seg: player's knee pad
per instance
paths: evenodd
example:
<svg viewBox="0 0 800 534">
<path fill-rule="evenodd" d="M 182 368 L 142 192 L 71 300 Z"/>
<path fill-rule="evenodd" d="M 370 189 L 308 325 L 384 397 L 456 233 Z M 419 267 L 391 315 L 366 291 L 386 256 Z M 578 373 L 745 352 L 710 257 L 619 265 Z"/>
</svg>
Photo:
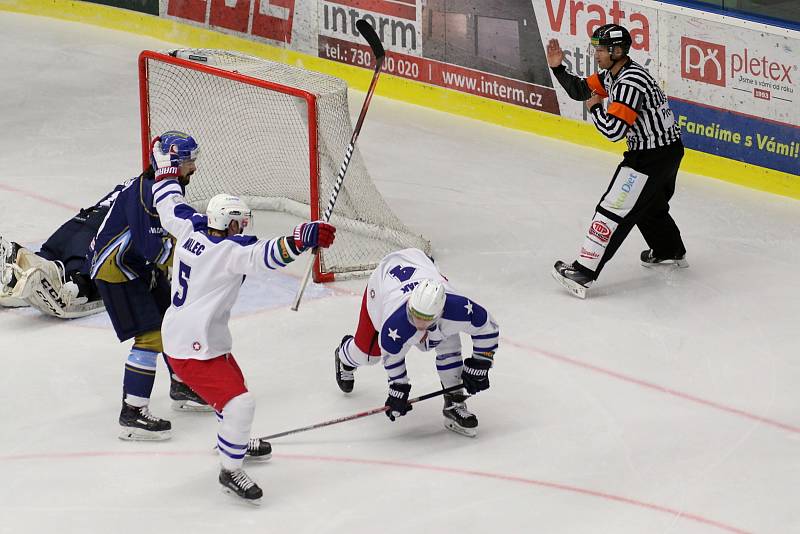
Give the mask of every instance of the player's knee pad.
<svg viewBox="0 0 800 534">
<path fill-rule="evenodd" d="M 439 354 L 436 357 L 436 364 L 437 370 L 440 380 L 444 387 L 449 387 L 461 383 L 461 377 L 463 369 L 463 361 L 461 353 L 460 352 Z"/>
<path fill-rule="evenodd" d="M 374 365 L 381 361 L 381 357 L 368 354 L 358 347 L 354 339 L 351 339 L 344 343 L 340 350 L 340 359 L 347 364 L 356 367 L 367 365 Z"/>
<path fill-rule="evenodd" d="M 162 339 L 160 330 L 152 330 L 135 336 L 134 343 L 134 347 L 158 353 L 163 351 Z"/>
<path fill-rule="evenodd" d="M 252 422 L 254 416 L 256 404 L 254 396 L 248 391 L 233 398 L 226 403 L 222 410 L 222 420 L 224 425 L 239 429 L 243 427 L 249 428 Z"/>
</svg>

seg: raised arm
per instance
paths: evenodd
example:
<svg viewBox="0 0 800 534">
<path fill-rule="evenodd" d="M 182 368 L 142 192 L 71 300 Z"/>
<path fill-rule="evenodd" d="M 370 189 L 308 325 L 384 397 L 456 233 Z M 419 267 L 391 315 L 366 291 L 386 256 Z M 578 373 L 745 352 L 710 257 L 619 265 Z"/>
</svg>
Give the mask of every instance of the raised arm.
<svg viewBox="0 0 800 534">
<path fill-rule="evenodd" d="M 330 224 L 320 221 L 297 224 L 291 235 L 278 237 L 267 240 L 257 240 L 254 236 L 240 235 L 229 237 L 230 240 L 242 246 L 242 248 L 234 248 L 228 263 L 230 270 L 234 272 L 246 275 L 285 267 L 296 259 L 302 252 L 317 247 L 328 248 L 334 242 L 336 229 Z"/>
<path fill-rule="evenodd" d="M 584 101 L 589 99 L 594 94 L 600 94 L 607 96 L 598 75 L 594 74 L 590 78 L 586 79 L 575 76 L 566 71 L 566 67 L 562 64 L 563 60 L 564 54 L 557 39 L 551 39 L 546 46 L 546 53 L 548 65 L 558 81 L 570 97 L 574 100 Z"/>
</svg>

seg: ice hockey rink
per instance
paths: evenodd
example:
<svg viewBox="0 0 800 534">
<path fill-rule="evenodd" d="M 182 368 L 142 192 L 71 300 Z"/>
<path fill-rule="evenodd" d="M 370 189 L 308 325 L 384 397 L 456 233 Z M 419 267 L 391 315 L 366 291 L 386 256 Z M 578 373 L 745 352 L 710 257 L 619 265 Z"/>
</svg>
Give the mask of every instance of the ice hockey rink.
<svg viewBox="0 0 800 534">
<path fill-rule="evenodd" d="M 214 415 L 171 412 L 162 361 L 153 396 L 152 412 L 173 421 L 173 440 L 159 443 L 123 442 L 117 438 L 123 364 L 130 344 L 119 344 L 105 315 L 65 322 L 22 309 L 0 309 L 0 392 L 0 533 L 240 533 L 540 533 L 545 534 L 800 533 L 797 493 L 800 479 L 800 365 L 797 340 L 800 202 L 682 172 L 672 208 L 689 250 L 689 270 L 647 270 L 637 262 L 645 243 L 634 230 L 584 302 L 570 296 L 549 277 L 555 259 L 573 260 L 594 207 L 618 161 L 618 156 L 380 98 L 380 85 L 358 142 L 371 174 L 388 203 L 408 226 L 432 240 L 435 259 L 454 286 L 492 311 L 502 330 L 490 388 L 468 402 L 481 421 L 477 438 L 469 439 L 443 429 L 440 398 L 418 403 L 410 414 L 391 424 L 382 414 L 274 440 L 272 461 L 245 467 L 266 493 L 259 509 L 235 501 L 218 488 Z M 0 235 L 35 247 L 82 206 L 89 206 L 140 167 L 137 56 L 142 49 L 166 49 L 168 43 L 75 23 L 0 12 Z M 343 396 L 334 382 L 331 353 L 342 336 L 355 328 L 363 280 L 309 288 L 298 313 L 289 310 L 305 260 L 286 272 L 247 281 L 231 322 L 235 354 L 257 399 L 255 435 L 276 433 L 381 406 L 386 396 L 385 372 L 380 366 L 358 370 L 354 394 Z M 414 396 L 439 389 L 432 355 L 413 351 L 408 358 Z M 261 237 L 286 234 L 291 226 L 266 224 L 266 217 L 255 223 Z M 356 115 L 364 94 L 351 91 L 351 113 Z"/>
</svg>

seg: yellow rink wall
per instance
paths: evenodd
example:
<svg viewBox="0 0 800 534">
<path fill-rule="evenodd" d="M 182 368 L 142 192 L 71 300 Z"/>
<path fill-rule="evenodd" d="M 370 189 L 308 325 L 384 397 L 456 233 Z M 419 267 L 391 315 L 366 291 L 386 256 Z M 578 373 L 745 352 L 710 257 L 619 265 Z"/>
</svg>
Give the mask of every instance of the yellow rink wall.
<svg viewBox="0 0 800 534">
<path fill-rule="evenodd" d="M 371 71 L 295 52 L 285 49 L 171 20 L 124 9 L 73 0 L 0 0 L 0 10 L 50 17 L 101 26 L 167 41 L 188 47 L 228 49 L 337 76 L 347 81 L 351 87 L 366 91 L 371 77 Z M 624 143 L 611 144 L 589 124 L 488 99 L 388 75 L 383 75 L 377 92 L 382 96 L 508 127 L 621 154 L 624 149 Z M 680 170 L 711 177 L 756 189 L 793 198 L 800 199 L 800 176 L 761 167 L 693 150 L 687 150 Z"/>
</svg>

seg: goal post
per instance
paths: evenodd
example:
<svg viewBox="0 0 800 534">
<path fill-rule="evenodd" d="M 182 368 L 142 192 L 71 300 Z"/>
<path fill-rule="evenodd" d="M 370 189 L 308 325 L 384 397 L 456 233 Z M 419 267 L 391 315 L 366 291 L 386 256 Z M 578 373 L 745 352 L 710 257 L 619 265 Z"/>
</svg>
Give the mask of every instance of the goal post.
<svg viewBox="0 0 800 534">
<path fill-rule="evenodd" d="M 145 51 L 140 54 L 139 67 L 142 161 L 144 169 L 150 164 L 150 140 L 167 130 L 185 131 L 196 138 L 201 148 L 201 159 L 187 191 L 187 199 L 200 209 L 216 194 L 224 192 L 241 196 L 252 209 L 288 212 L 300 218 L 314 220 L 320 218 L 335 183 L 338 171 L 353 132 L 348 106 L 346 82 L 335 77 L 231 51 L 202 49 L 180 49 L 165 52 Z M 367 276 L 383 256 L 394 250 L 411 247 L 420 248 L 430 255 L 430 243 L 424 238 L 411 232 L 391 210 L 373 183 L 360 153 L 356 147 L 331 219 L 337 230 L 336 243 L 318 255 L 314 268 L 314 281 L 321 282 Z"/>
</svg>

